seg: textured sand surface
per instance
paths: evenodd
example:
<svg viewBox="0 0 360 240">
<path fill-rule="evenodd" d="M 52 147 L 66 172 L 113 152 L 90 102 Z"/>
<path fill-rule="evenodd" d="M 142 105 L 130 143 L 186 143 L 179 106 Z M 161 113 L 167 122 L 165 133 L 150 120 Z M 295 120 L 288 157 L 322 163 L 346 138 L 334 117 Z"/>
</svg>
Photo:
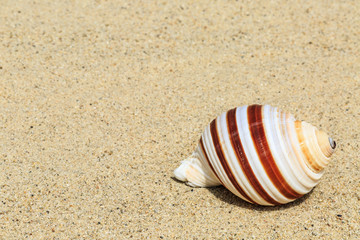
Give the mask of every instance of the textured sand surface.
<svg viewBox="0 0 360 240">
<path fill-rule="evenodd" d="M 0 239 L 175 239 L 360 239 L 360 144 L 360 1 L 112 1 L 18 1 L 2 0 L 0 7 Z M 274 207 L 258 207 L 242 201 L 222 187 L 210 189 L 194 189 L 173 179 L 172 171 L 178 166 L 181 160 L 192 153 L 205 126 L 216 116 L 230 108 L 253 103 L 273 105 L 292 113 L 297 117 L 323 129 L 337 141 L 338 148 L 319 185 L 309 194 L 299 200 L 284 206 Z"/>
</svg>

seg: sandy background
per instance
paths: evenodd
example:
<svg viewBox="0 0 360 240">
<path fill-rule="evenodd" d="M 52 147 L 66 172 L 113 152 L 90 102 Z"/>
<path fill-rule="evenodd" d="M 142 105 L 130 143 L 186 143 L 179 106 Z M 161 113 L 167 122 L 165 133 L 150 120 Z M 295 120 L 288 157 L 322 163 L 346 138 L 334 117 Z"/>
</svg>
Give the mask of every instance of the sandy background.
<svg viewBox="0 0 360 240">
<path fill-rule="evenodd" d="M 360 111 L 360 1 L 142 1 L 33 1 L 2 1 L 0 8 L 0 239 L 175 239 L 291 239 L 355 239 L 360 237 L 359 123 Z M 210 189 L 193 189 L 172 179 L 172 172 L 186 156 L 192 153 L 204 128 L 215 116 L 233 107 L 252 103 L 269 104 L 279 107 L 327 131 L 337 142 L 339 147 L 319 185 L 312 192 L 296 202 L 281 207 L 257 207 L 242 201 L 222 187 Z"/>
</svg>

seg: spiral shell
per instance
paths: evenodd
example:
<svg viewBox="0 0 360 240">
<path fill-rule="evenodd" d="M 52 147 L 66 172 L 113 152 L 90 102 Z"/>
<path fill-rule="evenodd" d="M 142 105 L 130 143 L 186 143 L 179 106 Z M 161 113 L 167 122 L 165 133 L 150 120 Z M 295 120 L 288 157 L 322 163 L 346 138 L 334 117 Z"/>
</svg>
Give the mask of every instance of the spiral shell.
<svg viewBox="0 0 360 240">
<path fill-rule="evenodd" d="M 181 166 L 174 171 L 175 177 L 193 187 L 208 187 L 222 185 L 236 195 L 248 202 L 261 205 L 277 205 L 291 202 L 309 192 L 317 185 L 331 156 L 336 148 L 336 143 L 325 133 L 305 122 L 296 120 L 293 116 L 268 105 L 252 105 L 235 108 L 221 115 L 212 121 L 205 130 L 194 153 L 182 162 Z"/>
</svg>

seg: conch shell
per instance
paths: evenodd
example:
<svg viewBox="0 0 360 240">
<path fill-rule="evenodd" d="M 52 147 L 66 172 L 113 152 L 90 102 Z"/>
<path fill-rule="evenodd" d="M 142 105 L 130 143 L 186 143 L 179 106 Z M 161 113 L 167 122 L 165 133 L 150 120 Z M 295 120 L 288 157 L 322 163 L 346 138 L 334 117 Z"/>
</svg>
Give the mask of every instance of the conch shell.
<svg viewBox="0 0 360 240">
<path fill-rule="evenodd" d="M 313 187 L 317 185 L 331 156 L 336 148 L 336 143 L 326 133 L 303 121 L 297 121 L 293 116 L 268 105 L 252 105 L 232 109 L 213 120 L 203 133 L 195 152 L 188 158 L 184 160 L 174 172 L 175 177 L 193 187 L 209 187 L 222 185 L 239 197 L 248 202 L 261 205 L 273 205 L 286 204 L 310 192 Z"/>
</svg>

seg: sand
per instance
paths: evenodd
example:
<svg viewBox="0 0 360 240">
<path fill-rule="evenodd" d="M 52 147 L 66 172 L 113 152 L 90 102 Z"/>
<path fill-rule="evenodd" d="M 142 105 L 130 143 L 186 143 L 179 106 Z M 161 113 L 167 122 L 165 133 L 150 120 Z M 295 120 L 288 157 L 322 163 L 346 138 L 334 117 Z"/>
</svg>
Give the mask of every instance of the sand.
<svg viewBox="0 0 360 240">
<path fill-rule="evenodd" d="M 360 239 L 359 121 L 360 113 L 360 1 L 100 1 L 18 1 L 2 0 L 0 9 L 0 239 L 272 239 Z M 231 108 L 254 103 L 272 105 L 292 113 L 297 117 L 323 129 L 337 141 L 338 148 L 320 183 L 311 193 L 292 203 L 283 206 L 269 207 L 254 206 L 238 198 L 222 187 L 207 189 L 190 187 L 173 179 L 173 171 L 183 159 L 192 153 L 204 128 L 214 117 Z"/>
</svg>

